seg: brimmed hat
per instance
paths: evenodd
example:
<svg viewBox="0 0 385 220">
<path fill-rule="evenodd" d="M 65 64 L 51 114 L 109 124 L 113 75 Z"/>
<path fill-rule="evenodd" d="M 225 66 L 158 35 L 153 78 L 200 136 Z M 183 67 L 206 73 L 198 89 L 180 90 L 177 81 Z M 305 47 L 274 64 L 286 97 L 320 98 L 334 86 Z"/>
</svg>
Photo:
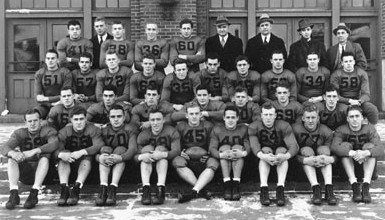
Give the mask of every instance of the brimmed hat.
<svg viewBox="0 0 385 220">
<path fill-rule="evenodd" d="M 337 29 L 336 27 L 333 31 L 334 35 L 337 35 L 337 31 L 341 29 L 345 30 L 349 35 L 351 34 L 351 30 L 347 27 L 345 23 L 339 23 L 337 27 Z"/>
<path fill-rule="evenodd" d="M 307 19 L 301 19 L 298 23 L 299 28 L 297 30 L 298 32 L 305 28 L 309 27 L 313 28 L 314 24 L 313 24 Z"/>
<path fill-rule="evenodd" d="M 256 24 L 258 27 L 261 23 L 265 22 L 268 22 L 272 24 L 274 23 L 273 19 L 270 18 L 268 14 L 261 14 L 260 18 L 258 19 Z"/>
<path fill-rule="evenodd" d="M 230 25 L 230 23 L 228 19 L 226 17 L 222 16 L 218 16 L 216 21 L 214 25 L 214 26 L 218 26 L 226 24 L 226 25 Z"/>
</svg>

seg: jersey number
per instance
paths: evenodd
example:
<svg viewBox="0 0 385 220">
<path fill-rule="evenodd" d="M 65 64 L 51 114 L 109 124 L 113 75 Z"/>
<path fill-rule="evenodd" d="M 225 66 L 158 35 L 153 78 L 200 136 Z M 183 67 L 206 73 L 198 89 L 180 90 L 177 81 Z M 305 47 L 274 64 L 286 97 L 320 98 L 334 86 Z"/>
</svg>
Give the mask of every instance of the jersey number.
<svg viewBox="0 0 385 220">
<path fill-rule="evenodd" d="M 182 41 L 178 42 L 178 50 L 186 50 L 186 42 Z M 187 50 L 195 50 L 195 45 L 193 41 L 189 41 L 191 42 L 187 42 Z"/>
<path fill-rule="evenodd" d="M 91 86 L 93 83 L 93 78 L 89 77 L 87 78 L 77 78 L 76 81 L 76 86 L 78 87 Z M 90 82 L 86 85 L 85 86 L 85 82 Z"/>
<path fill-rule="evenodd" d="M 150 53 L 156 56 L 158 56 L 160 54 L 160 50 L 159 45 L 153 45 L 151 48 L 150 45 L 144 45 L 143 48 L 147 53 Z"/>
<path fill-rule="evenodd" d="M 205 138 L 204 134 L 204 130 L 202 129 L 197 129 L 193 130 L 190 130 L 185 134 L 183 138 L 186 144 L 187 143 L 192 143 L 196 141 L 197 142 L 203 142 Z"/>
<path fill-rule="evenodd" d="M 310 86 L 309 87 L 322 85 L 323 81 L 322 76 L 318 76 L 314 82 L 314 77 L 312 76 L 307 76 L 306 75 L 305 80 L 307 80 L 306 86 Z"/>
<path fill-rule="evenodd" d="M 341 77 L 340 89 L 341 88 L 349 88 L 349 83 L 351 88 L 355 88 L 358 87 L 358 78 L 356 77 L 351 77 L 350 79 L 350 84 L 349 82 L 349 77 Z"/>
<path fill-rule="evenodd" d="M 58 75 L 44 75 L 43 80 L 44 86 L 57 85 L 58 85 Z"/>
</svg>

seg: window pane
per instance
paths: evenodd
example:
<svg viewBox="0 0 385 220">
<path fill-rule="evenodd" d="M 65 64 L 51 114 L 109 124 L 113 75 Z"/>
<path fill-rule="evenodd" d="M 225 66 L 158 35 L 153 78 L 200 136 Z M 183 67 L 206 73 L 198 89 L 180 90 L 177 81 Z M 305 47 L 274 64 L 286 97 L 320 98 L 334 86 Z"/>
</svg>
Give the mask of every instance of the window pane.
<svg viewBox="0 0 385 220">
<path fill-rule="evenodd" d="M 211 0 L 211 7 L 214 8 L 221 8 L 222 6 L 221 2 L 222 4 L 222 1 L 220 0 Z"/>
<path fill-rule="evenodd" d="M 223 0 L 223 7 L 226 8 L 233 8 L 234 7 L 233 2 L 233 0 Z"/>
<path fill-rule="evenodd" d="M 370 37 L 371 30 L 370 25 L 369 23 L 347 23 L 347 25 L 351 30 L 351 36 L 348 38 L 353 41 L 360 44 L 363 50 L 366 57 L 366 59 L 371 59 L 370 52 L 371 52 L 370 43 L 371 38 Z"/>
<path fill-rule="evenodd" d="M 313 29 L 312 34 L 312 38 L 318 41 L 323 43 L 324 45 L 325 41 L 324 24 L 322 23 L 315 23 Z"/>
<path fill-rule="evenodd" d="M 57 42 L 66 36 L 68 36 L 67 27 L 65 24 L 54 24 L 52 27 L 53 31 L 52 35 L 53 43 L 54 43 L 53 47 L 56 51 L 57 48 Z"/>
<path fill-rule="evenodd" d="M 33 0 L 22 0 L 22 7 L 25 8 L 33 8 Z"/>
<path fill-rule="evenodd" d="M 269 7 L 268 0 L 258 0 L 258 7 L 261 8 L 265 8 Z"/>
<path fill-rule="evenodd" d="M 14 28 L 14 59 L 15 63 L 14 68 L 15 71 L 37 71 L 39 67 L 39 50 L 40 44 L 39 39 L 40 39 L 39 35 L 40 31 L 38 25 L 15 25 Z"/>
<path fill-rule="evenodd" d="M 127 7 L 125 8 L 130 7 L 130 1 L 128 0 L 119 0 L 119 8 L 124 8 Z"/>
<path fill-rule="evenodd" d="M 240 8 L 244 8 L 245 6 L 245 0 L 236 0 L 234 1 L 235 3 L 234 2 L 235 7 Z"/>
<path fill-rule="evenodd" d="M 108 0 L 107 3 L 107 7 L 110 8 L 118 8 L 118 0 Z"/>
</svg>

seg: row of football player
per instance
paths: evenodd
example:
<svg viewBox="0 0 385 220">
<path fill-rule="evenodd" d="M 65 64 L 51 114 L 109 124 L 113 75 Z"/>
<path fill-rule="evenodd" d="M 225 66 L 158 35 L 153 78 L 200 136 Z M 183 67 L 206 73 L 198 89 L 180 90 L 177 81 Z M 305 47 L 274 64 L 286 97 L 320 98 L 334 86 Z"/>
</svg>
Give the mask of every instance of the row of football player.
<svg viewBox="0 0 385 220">
<path fill-rule="evenodd" d="M 268 179 L 271 167 L 276 167 L 278 178 L 276 193 L 278 207 L 285 205 L 284 187 L 290 159 L 296 156 L 305 171 L 313 190 L 312 203 L 318 205 L 322 203 L 321 189 L 317 179 L 316 168 L 321 170 L 325 183 L 325 198 L 330 206 L 338 203 L 333 191 L 332 176 L 332 166 L 339 157 L 352 186 L 354 202 L 371 203 L 370 185 L 377 158 L 385 153 L 374 125 L 363 123 L 362 109 L 356 105 L 350 106 L 347 111 L 347 123 L 338 127 L 334 133 L 326 126 L 320 123 L 317 107 L 313 104 L 306 105 L 301 121 L 292 125 L 282 120 L 276 120 L 277 116 L 276 110 L 271 103 L 264 103 L 261 110 L 261 119 L 247 125 L 238 123 L 240 114 L 237 108 L 233 106 L 226 107 L 223 112 L 223 124 L 214 125 L 206 120 L 201 120 L 203 112 L 198 104 L 192 104 L 187 107 L 186 121 L 179 122 L 176 128 L 167 124 L 163 113 L 156 108 L 149 112 L 149 127 L 139 132 L 136 127 L 124 123 L 126 112 L 121 105 L 113 105 L 109 110 L 109 124 L 101 129 L 86 120 L 86 109 L 78 105 L 72 109 L 69 116 L 71 122 L 58 132 L 50 126 L 43 126 L 39 111 L 32 109 L 25 114 L 26 128 L 20 128 L 12 134 L 10 140 L 0 148 L 3 155 L 9 157 L 8 166 L 8 175 L 10 186 L 10 196 L 5 208 L 12 209 L 21 202 L 18 193 L 18 180 L 27 172 L 36 171 L 35 180 L 24 207 L 33 208 L 38 202 L 38 192 L 48 172 L 50 158 L 58 163 L 58 170 L 61 192 L 57 204 L 61 206 L 77 204 L 83 184 L 91 170 L 91 162 L 95 159 L 99 163 L 100 181 L 100 191 L 95 201 L 97 206 L 116 205 L 116 192 L 127 160 L 134 160 L 140 164 L 140 170 L 143 187 L 143 192 L 141 201 L 144 205 L 165 203 L 165 187 L 168 166 L 170 162 L 181 178 L 191 185 L 192 189 L 188 193 L 178 194 L 178 202 L 183 203 L 198 197 L 211 198 L 210 193 L 205 188 L 213 178 L 216 170 L 220 166 L 223 178 L 225 200 L 241 200 L 241 193 L 239 187 L 245 157 L 251 154 L 259 158 L 258 166 L 260 178 L 260 202 L 267 207 L 271 203 L 268 190 Z M 362 163 L 364 172 L 362 187 L 357 181 L 354 167 Z M 154 170 L 157 174 L 155 197 L 151 198 L 150 177 Z M 71 189 L 68 184 L 70 173 L 77 173 L 75 184 Z M 197 177 L 193 171 L 203 170 Z M 112 174 L 111 183 L 107 182 Z"/>
</svg>

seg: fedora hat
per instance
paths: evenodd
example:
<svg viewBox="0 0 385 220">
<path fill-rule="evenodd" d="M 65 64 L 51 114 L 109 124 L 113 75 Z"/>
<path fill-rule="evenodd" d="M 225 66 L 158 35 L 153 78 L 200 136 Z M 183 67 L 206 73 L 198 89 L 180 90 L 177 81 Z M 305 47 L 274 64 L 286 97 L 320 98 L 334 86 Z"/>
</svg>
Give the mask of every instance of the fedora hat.
<svg viewBox="0 0 385 220">
<path fill-rule="evenodd" d="M 351 30 L 347 27 L 345 23 L 339 23 L 337 27 L 333 30 L 334 35 L 337 35 L 337 31 L 341 29 L 345 30 L 349 35 L 351 34 Z"/>
<path fill-rule="evenodd" d="M 230 25 L 230 23 L 228 19 L 226 17 L 222 16 L 218 16 L 214 25 L 215 26 L 226 25 L 224 24 L 229 25 Z"/>
<path fill-rule="evenodd" d="M 314 24 L 312 24 L 309 20 L 305 18 L 306 19 L 301 19 L 298 23 L 299 28 L 297 30 L 298 32 L 302 30 L 303 29 L 308 27 L 313 28 Z"/>
<path fill-rule="evenodd" d="M 258 19 L 256 24 L 258 27 L 261 23 L 265 22 L 268 22 L 272 24 L 274 23 L 273 19 L 270 18 L 268 14 L 261 14 L 260 18 Z"/>
</svg>

